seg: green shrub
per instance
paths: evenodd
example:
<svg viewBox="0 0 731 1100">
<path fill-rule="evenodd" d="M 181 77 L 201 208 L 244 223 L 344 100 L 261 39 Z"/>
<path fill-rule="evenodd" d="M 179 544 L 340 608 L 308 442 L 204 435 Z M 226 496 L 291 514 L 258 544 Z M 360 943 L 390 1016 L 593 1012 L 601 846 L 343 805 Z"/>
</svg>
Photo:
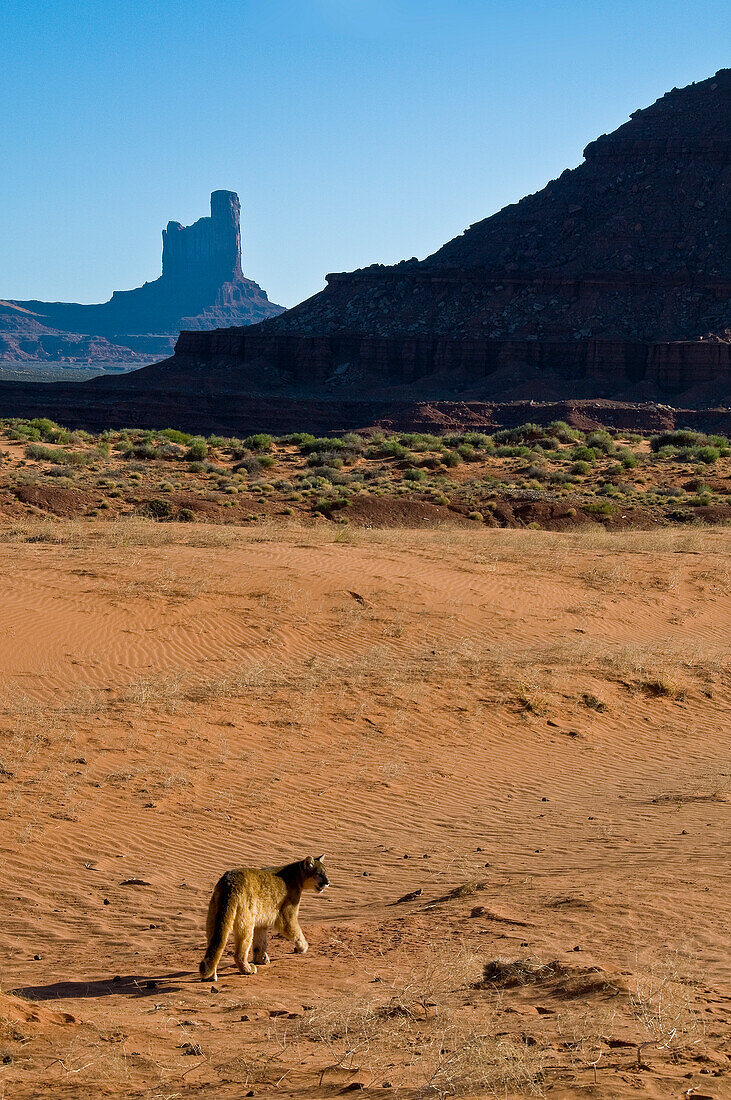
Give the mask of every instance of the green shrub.
<svg viewBox="0 0 731 1100">
<path fill-rule="evenodd" d="M 530 457 L 532 452 L 527 446 L 521 445 L 500 445 L 495 448 L 495 455 L 499 457 Z"/>
<path fill-rule="evenodd" d="M 543 438 L 547 431 L 541 426 L 534 423 L 529 422 L 514 428 L 501 430 L 493 435 L 494 444 L 516 444 L 534 441 Z"/>
<path fill-rule="evenodd" d="M 588 463 L 593 463 L 596 461 L 597 455 L 596 451 L 591 447 L 587 446 L 577 446 L 572 449 L 571 456 L 575 461 L 580 461 Z"/>
<path fill-rule="evenodd" d="M 302 432 L 304 433 L 294 433 L 283 437 L 282 442 L 286 444 L 296 445 L 302 450 L 302 448 L 314 443 L 316 438 L 313 434 Z M 305 450 L 301 453 L 307 453 Z"/>
<path fill-rule="evenodd" d="M 635 468 L 639 462 L 637 455 L 629 449 L 621 446 L 617 451 L 617 456 L 618 456 L 622 466 L 626 469 Z"/>
<path fill-rule="evenodd" d="M 349 506 L 350 502 L 348 498 L 344 497 L 320 499 L 313 506 L 313 511 L 328 516 L 333 512 Z"/>
<path fill-rule="evenodd" d="M 571 428 L 566 422 L 559 420 L 550 422 L 546 429 L 546 434 L 551 436 L 563 442 L 573 442 L 580 438 L 581 434 L 578 430 Z"/>
<path fill-rule="evenodd" d="M 190 434 L 174 429 L 169 428 L 161 430 L 158 434 L 161 437 L 171 442 L 186 446 L 190 444 L 193 438 Z"/>
<path fill-rule="evenodd" d="M 718 447 L 710 445 L 706 445 L 697 449 L 695 453 L 697 459 L 707 464 L 714 464 L 720 457 L 720 450 Z"/>
<path fill-rule="evenodd" d="M 391 457 L 397 459 L 402 460 L 410 456 L 410 451 L 405 447 L 396 439 L 388 439 L 379 445 L 377 452 L 385 457 Z"/>
<path fill-rule="evenodd" d="M 583 460 L 577 460 L 571 467 L 571 473 L 578 475 L 585 475 L 589 473 L 591 469 L 590 462 Z"/>
<path fill-rule="evenodd" d="M 606 499 L 605 501 L 589 503 L 585 505 L 585 510 L 590 513 L 601 515 L 611 515 L 614 510 L 612 503 Z"/>
<path fill-rule="evenodd" d="M 704 436 L 700 433 L 686 429 L 681 430 L 667 431 L 659 434 L 652 437 L 650 441 L 651 451 L 658 452 L 667 447 L 693 447 L 698 445 L 704 441 Z"/>
<path fill-rule="evenodd" d="M 426 474 L 424 470 L 417 468 L 412 468 L 405 471 L 404 476 L 404 480 L 411 481 L 422 481 L 426 479 Z"/>
<path fill-rule="evenodd" d="M 195 437 L 190 440 L 188 452 L 185 457 L 190 461 L 195 462 L 200 462 L 206 460 L 208 453 L 208 445 L 205 439 L 201 437 Z"/>
<path fill-rule="evenodd" d="M 615 449 L 615 443 L 609 433 L 603 430 L 596 430 L 589 433 L 586 438 L 586 442 L 587 446 L 595 451 L 599 451 L 608 454 L 613 453 Z"/>
<path fill-rule="evenodd" d="M 399 438 L 400 443 L 405 447 L 417 452 L 422 452 L 440 450 L 442 446 L 442 440 L 438 437 L 421 433 L 402 433 Z"/>
<path fill-rule="evenodd" d="M 326 465 L 316 467 L 313 471 L 313 474 L 320 478 L 324 479 L 333 484 L 342 485 L 348 484 L 350 479 L 349 475 L 334 467 Z"/>
<path fill-rule="evenodd" d="M 38 461 L 46 461 L 61 465 L 73 465 L 77 466 L 90 465 L 94 460 L 94 455 L 87 452 L 71 452 L 58 448 L 50 447 L 37 443 L 29 443 L 25 448 L 25 457 Z"/>
<path fill-rule="evenodd" d="M 313 451 L 308 455 L 306 465 L 314 467 L 324 465 L 328 465 L 335 468 L 340 468 L 343 464 L 343 459 L 337 451 L 333 450 Z"/>
<path fill-rule="evenodd" d="M 272 450 L 274 441 L 272 436 L 266 433 L 257 433 L 248 437 L 244 440 L 244 444 L 249 450 L 257 452 L 267 452 Z"/>
<path fill-rule="evenodd" d="M 149 501 L 146 506 L 147 511 L 153 518 L 161 520 L 170 518 L 173 513 L 173 506 L 171 502 L 167 500 L 157 498 Z"/>
</svg>

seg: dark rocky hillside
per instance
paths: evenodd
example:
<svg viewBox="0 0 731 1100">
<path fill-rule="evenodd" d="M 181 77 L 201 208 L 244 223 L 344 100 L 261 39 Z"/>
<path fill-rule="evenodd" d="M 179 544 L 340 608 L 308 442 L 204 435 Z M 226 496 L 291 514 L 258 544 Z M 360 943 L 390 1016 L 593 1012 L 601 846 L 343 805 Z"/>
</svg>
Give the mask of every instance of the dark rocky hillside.
<svg viewBox="0 0 731 1100">
<path fill-rule="evenodd" d="M 382 336 L 429 335 L 582 339 L 602 337 L 650 341 L 729 337 L 729 288 L 731 284 L 731 224 L 729 202 L 731 179 L 731 70 L 723 70 L 710 79 L 667 94 L 614 132 L 588 144 L 580 167 L 565 172 L 539 192 L 474 225 L 422 262 L 412 260 L 387 269 L 378 265 L 349 274 L 329 275 L 327 290 L 271 323 L 271 331 L 316 334 L 359 332 Z"/>
</svg>

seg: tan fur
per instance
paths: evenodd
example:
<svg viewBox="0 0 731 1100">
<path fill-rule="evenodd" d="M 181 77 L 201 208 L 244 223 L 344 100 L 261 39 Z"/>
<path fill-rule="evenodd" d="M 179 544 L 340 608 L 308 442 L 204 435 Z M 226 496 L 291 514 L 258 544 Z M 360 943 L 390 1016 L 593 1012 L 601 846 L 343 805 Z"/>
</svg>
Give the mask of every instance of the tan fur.
<svg viewBox="0 0 731 1100">
<path fill-rule="evenodd" d="M 265 965 L 270 961 L 266 951 L 268 930 L 274 930 L 295 943 L 295 953 L 305 953 L 309 946 L 297 919 L 302 894 L 305 889 L 324 890 L 329 884 L 321 858 L 309 856 L 302 860 L 285 866 L 278 870 L 242 868 L 228 871 L 218 880 L 209 905 L 206 925 L 207 949 L 200 967 L 201 980 L 217 979 L 217 968 L 230 933 L 234 933 L 234 958 L 239 971 L 244 974 L 256 974 L 257 964 Z M 253 947 L 253 964 L 248 961 Z"/>
</svg>

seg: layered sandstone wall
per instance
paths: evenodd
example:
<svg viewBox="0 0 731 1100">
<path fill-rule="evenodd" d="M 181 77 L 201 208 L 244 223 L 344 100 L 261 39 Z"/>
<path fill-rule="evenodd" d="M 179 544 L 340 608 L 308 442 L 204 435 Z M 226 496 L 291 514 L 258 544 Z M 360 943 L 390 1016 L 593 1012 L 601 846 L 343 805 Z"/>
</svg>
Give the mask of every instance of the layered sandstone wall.
<svg viewBox="0 0 731 1100">
<path fill-rule="evenodd" d="M 610 394 L 644 382 L 670 397 L 712 381 L 731 399 L 731 344 L 719 341 L 666 341 L 654 343 L 617 339 L 453 339 L 419 336 L 389 338 L 354 335 L 309 336 L 277 334 L 257 326 L 249 330 L 236 328 L 203 332 L 182 332 L 176 346 L 175 362 L 182 375 L 193 366 L 206 365 L 213 372 L 217 385 L 228 383 L 255 392 L 276 386 L 309 387 L 351 387 L 368 394 L 404 386 L 417 388 L 421 382 L 440 389 L 445 397 L 468 385 L 489 384 L 490 377 L 513 365 L 548 374 L 565 382 L 568 397 L 574 381 L 591 382 L 598 393 Z"/>
</svg>

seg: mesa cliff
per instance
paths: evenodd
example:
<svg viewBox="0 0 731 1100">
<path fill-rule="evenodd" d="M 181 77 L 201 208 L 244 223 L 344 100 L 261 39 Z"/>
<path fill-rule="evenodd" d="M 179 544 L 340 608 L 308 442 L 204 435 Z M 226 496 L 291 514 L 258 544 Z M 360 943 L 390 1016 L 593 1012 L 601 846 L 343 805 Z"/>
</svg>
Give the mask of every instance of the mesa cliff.
<svg viewBox="0 0 731 1100">
<path fill-rule="evenodd" d="M 211 193 L 211 214 L 186 227 L 172 220 L 163 231 L 162 276 L 131 291 L 115 291 L 110 300 L 102 304 L 49 303 L 35 300 L 0 302 L 0 359 L 67 359 L 87 362 L 99 359 L 147 362 L 171 350 L 181 328 L 200 330 L 228 325 L 248 325 L 283 312 L 283 308 L 269 301 L 261 287 L 243 275 L 241 263 L 240 203 L 235 192 L 219 190 Z"/>
<path fill-rule="evenodd" d="M 564 172 L 542 190 L 476 224 L 424 260 L 327 275 L 327 289 L 277 318 L 250 330 L 181 334 L 174 359 L 183 374 L 193 363 L 224 369 L 245 388 L 300 387 L 356 395 L 395 389 L 431 398 L 501 399 L 603 397 L 636 400 L 682 396 L 692 403 L 725 402 L 731 395 L 731 241 L 728 198 L 731 181 L 731 70 L 727 69 L 704 81 L 668 93 L 613 132 L 588 144 L 581 166 Z"/>
</svg>

